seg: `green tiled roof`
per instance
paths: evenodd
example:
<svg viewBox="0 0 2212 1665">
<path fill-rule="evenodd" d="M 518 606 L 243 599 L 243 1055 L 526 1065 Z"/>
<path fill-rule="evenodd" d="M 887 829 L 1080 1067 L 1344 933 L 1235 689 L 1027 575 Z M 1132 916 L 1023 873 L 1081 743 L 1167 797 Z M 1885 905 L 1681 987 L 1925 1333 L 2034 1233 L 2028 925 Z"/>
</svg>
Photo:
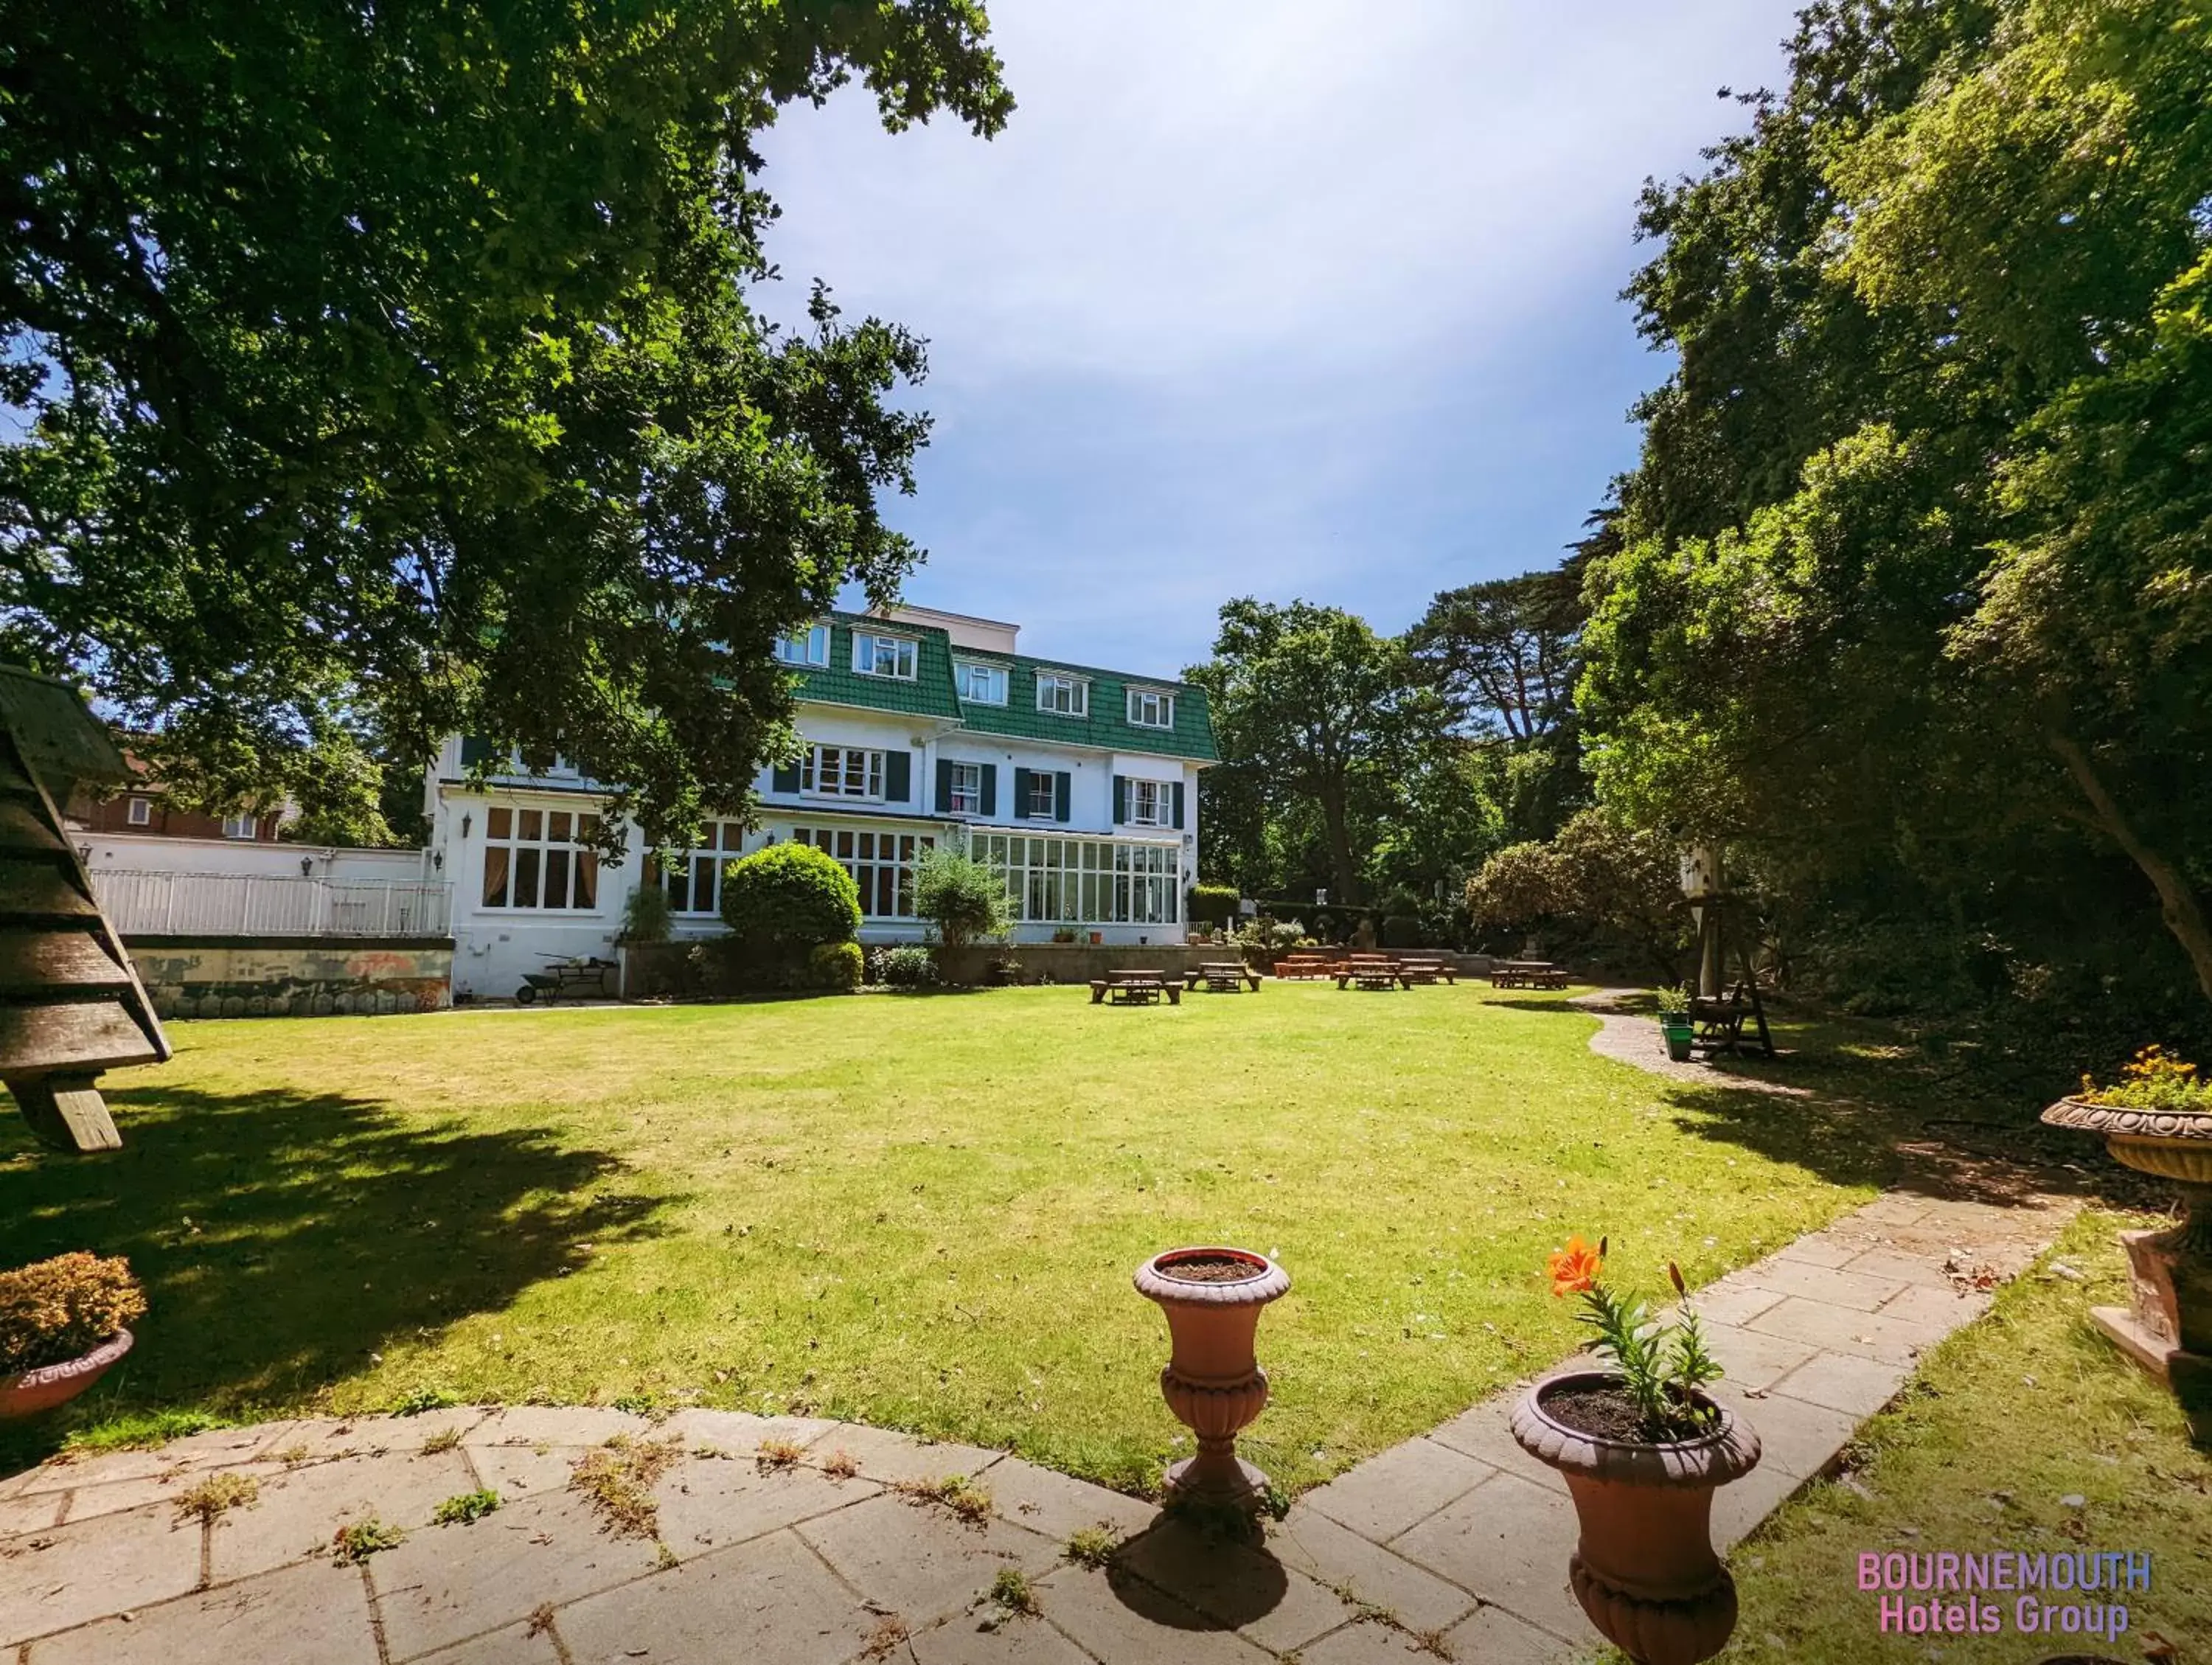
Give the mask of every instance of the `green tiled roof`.
<svg viewBox="0 0 2212 1665">
<path fill-rule="evenodd" d="M 969 731 L 1063 744 L 1162 755 L 1211 763 L 1218 758 L 1204 690 L 1171 678 L 1147 678 L 1060 661 L 954 647 L 942 628 L 835 614 L 829 666 L 807 668 L 799 674 L 799 698 L 864 708 L 959 719 Z M 852 630 L 855 624 L 918 641 L 917 676 L 914 682 L 857 674 L 852 671 Z M 1008 669 L 1008 703 L 1003 706 L 960 702 L 955 692 L 951 661 L 959 659 L 1003 665 Z M 1079 719 L 1036 709 L 1035 678 L 1040 671 L 1067 672 L 1089 682 L 1088 714 Z M 1145 728 L 1127 722 L 1126 690 L 1133 686 L 1173 694 L 1175 724 L 1171 729 Z"/>
</svg>

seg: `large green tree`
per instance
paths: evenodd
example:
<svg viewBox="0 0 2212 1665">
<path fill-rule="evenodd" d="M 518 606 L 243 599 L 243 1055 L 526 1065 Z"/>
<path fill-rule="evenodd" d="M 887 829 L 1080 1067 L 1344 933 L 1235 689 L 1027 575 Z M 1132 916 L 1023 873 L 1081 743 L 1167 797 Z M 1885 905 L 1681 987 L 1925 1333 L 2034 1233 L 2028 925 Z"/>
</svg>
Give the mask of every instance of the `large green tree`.
<svg viewBox="0 0 2212 1665">
<path fill-rule="evenodd" d="M 2212 999 L 2212 11 L 2198 0 L 1852 3 L 1805 12 L 1785 92 L 1754 100 L 1751 132 L 1716 149 L 1705 177 L 1647 192 L 1643 228 L 1666 246 L 1633 285 L 1647 334 L 1680 352 L 1679 370 L 1646 404 L 1644 458 L 1622 493 L 1621 550 L 1594 563 L 1580 705 L 1601 795 L 1648 827 L 1741 838 L 1783 884 L 1836 887 L 1887 868 L 1980 908 L 2033 868 L 2090 885 L 2122 860 Z"/>
<path fill-rule="evenodd" d="M 975 0 L 398 0 L 370 7 L 337 0 L 6 0 L 0 12 L 0 385 L 21 435 L 0 449 L 0 652 L 82 675 L 154 744 L 182 786 L 213 800 L 280 788 L 331 817 L 374 802 L 364 733 L 409 752 L 455 727 L 627 784 L 649 835 L 681 829 L 703 803 L 740 803 L 757 760 L 785 741 L 789 699 L 769 652 L 777 630 L 827 605 L 845 581 L 888 594 L 916 552 L 878 519 L 877 493 L 905 489 L 927 423 L 885 398 L 925 369 L 921 343 L 890 324 L 846 325 L 820 289 L 796 333 L 771 329 L 747 297 L 772 271 L 761 237 L 774 216 L 752 142 L 782 107 L 861 80 L 893 129 L 944 110 L 988 135 L 1011 108 Z"/>
</svg>

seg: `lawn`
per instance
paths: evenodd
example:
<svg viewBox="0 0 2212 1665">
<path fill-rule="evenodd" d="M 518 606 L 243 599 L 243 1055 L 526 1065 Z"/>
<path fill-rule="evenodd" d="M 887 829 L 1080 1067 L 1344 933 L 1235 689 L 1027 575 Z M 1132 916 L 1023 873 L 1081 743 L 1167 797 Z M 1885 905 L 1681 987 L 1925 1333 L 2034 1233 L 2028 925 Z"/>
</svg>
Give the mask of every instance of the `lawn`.
<svg viewBox="0 0 2212 1665">
<path fill-rule="evenodd" d="M 2172 1397 L 2121 1358 L 2087 1320 L 2092 1304 L 2126 1304 L 2126 1269 L 2116 1231 L 2171 1221 L 2093 1208 L 2083 1214 L 2030 1273 L 2000 1293 L 1994 1312 L 1933 1351 L 1898 1404 L 1863 1428 L 1853 1468 L 1842 1480 L 1816 1485 L 1783 1509 L 1733 1555 L 1743 1609 L 1736 1639 L 1723 1661 L 1785 1660 L 1812 1665 L 1917 1664 L 1936 1654 L 1929 1638 L 1878 1634 L 1876 1597 L 1855 1588 L 1856 1557 L 1863 1552 L 2130 1550 L 2151 1554 L 2150 1589 L 2118 1597 L 2130 1607 L 2130 1634 L 2102 1642 L 2084 1637 L 2022 1637 L 2013 1629 L 2014 1596 L 1978 1596 L 2002 1608 L 2002 1634 L 1941 1638 L 1945 1665 L 2009 1665 L 2055 1654 L 2192 1660 L 2212 1626 L 2212 1454 L 2192 1448 Z M 2157 1638 L 2179 1650 L 2161 1656 Z"/>
<path fill-rule="evenodd" d="M 563 1402 L 682 1402 L 837 1415 L 999 1447 L 1126 1489 L 1146 1486 L 1182 1434 L 1158 1397 L 1165 1327 L 1128 1279 L 1148 1253 L 1182 1242 L 1231 1241 L 1276 1255 L 1296 1280 L 1260 1331 L 1275 1401 L 1247 1441 L 1250 1455 L 1292 1489 L 1318 1481 L 1561 1356 L 1580 1338 L 1542 1278 L 1543 1253 L 1572 1231 L 1610 1234 L 1617 1268 L 1656 1286 L 1670 1256 L 1698 1282 L 1760 1255 L 1866 1198 L 1886 1174 L 1886 1141 L 1797 1100 L 1669 1084 L 1588 1051 L 1595 1021 L 1551 998 L 1459 987 L 1376 995 L 1273 983 L 1261 995 L 1193 997 L 1178 1010 L 1101 1009 L 1060 988 L 678 1007 L 467 1012 L 425 1017 L 176 1024 L 170 1065 L 108 1078 L 125 1150 L 89 1161 L 37 1154 L 11 1122 L 0 1141 L 0 1265 L 82 1246 L 131 1256 L 154 1303 L 129 1366 L 38 1438 L 126 1413 L 173 1408 L 228 1417 L 386 1408 L 411 1393 Z"/>
</svg>

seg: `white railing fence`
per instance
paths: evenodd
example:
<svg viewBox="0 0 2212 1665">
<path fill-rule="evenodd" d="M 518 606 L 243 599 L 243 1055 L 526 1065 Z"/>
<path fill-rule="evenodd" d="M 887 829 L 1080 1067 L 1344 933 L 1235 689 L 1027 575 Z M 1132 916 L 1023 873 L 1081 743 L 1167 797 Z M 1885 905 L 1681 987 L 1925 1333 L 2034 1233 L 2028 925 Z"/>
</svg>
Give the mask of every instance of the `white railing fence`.
<svg viewBox="0 0 2212 1665">
<path fill-rule="evenodd" d="M 174 935 L 338 937 L 413 937 L 448 935 L 451 928 L 451 885 L 444 882 L 94 869 L 91 875 L 94 892 L 112 926 L 122 937 Z"/>
</svg>

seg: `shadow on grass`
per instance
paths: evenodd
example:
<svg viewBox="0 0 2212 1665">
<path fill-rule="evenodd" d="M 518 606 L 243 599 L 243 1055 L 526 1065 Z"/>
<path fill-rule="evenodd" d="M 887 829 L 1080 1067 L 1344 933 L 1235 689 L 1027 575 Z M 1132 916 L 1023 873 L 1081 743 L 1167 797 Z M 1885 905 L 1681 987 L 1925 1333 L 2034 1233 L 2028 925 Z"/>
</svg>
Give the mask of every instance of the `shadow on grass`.
<svg viewBox="0 0 2212 1665">
<path fill-rule="evenodd" d="M 539 1129 L 486 1132 L 452 1118 L 401 1115 L 371 1097 L 271 1091 L 229 1097 L 151 1086 L 109 1093 L 126 1141 L 122 1150 L 88 1159 L 45 1152 L 12 1116 L 0 1123 L 0 1265 L 17 1265 L 78 1248 L 129 1256 L 150 1304 L 132 1354 L 95 1389 L 62 1411 L 0 1427 L 0 1474 L 50 1455 L 71 1429 L 129 1413 L 186 1407 L 230 1418 L 300 1402 L 361 1368 L 384 1346 L 508 1303 L 527 1285 L 584 1263 L 580 1245 L 648 1233 L 660 1199 L 622 1194 L 623 1164 L 605 1152 L 568 1149 Z"/>
</svg>

